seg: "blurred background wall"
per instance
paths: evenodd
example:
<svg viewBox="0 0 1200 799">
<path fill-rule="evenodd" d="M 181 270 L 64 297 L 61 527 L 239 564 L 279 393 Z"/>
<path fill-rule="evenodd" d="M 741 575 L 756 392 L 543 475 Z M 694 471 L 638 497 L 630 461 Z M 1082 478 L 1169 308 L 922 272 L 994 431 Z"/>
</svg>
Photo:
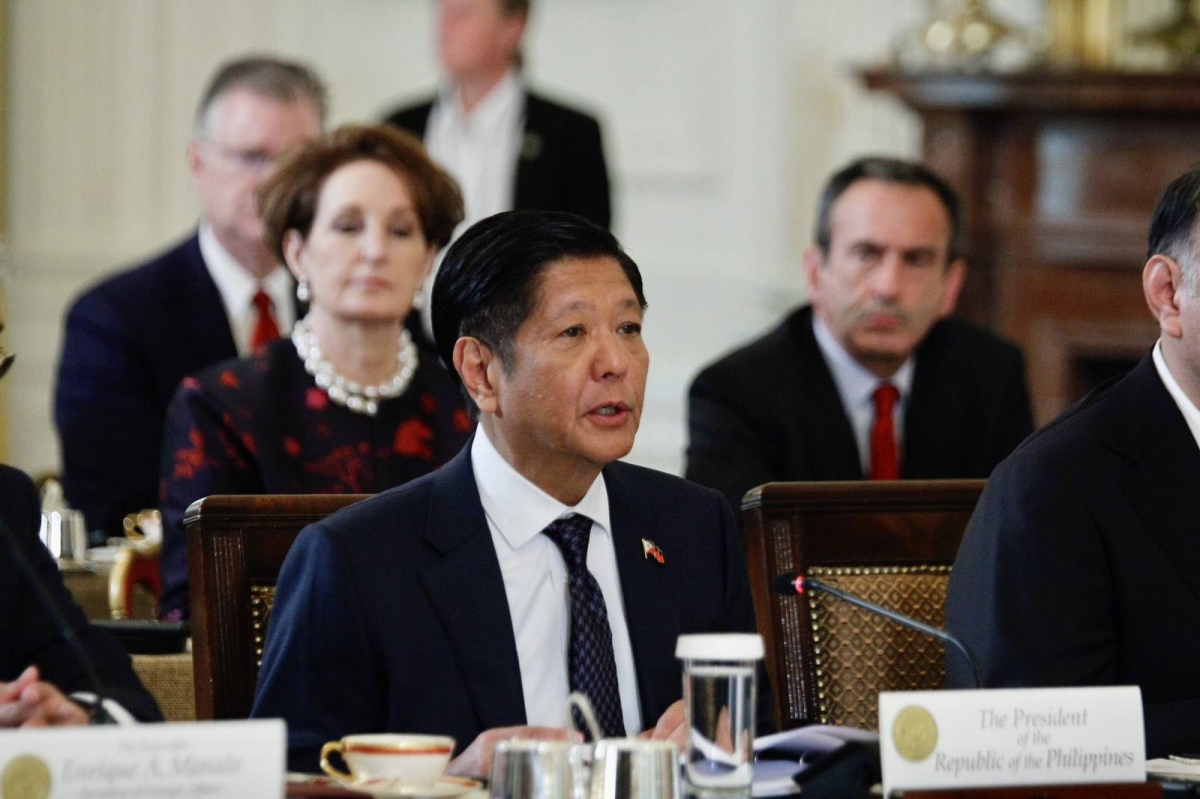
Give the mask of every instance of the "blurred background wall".
<svg viewBox="0 0 1200 799">
<path fill-rule="evenodd" d="M 799 255 L 809 241 L 815 196 L 827 174 L 850 158 L 867 152 L 918 156 L 921 132 L 915 118 L 894 99 L 862 90 L 852 68 L 883 61 L 893 40 L 927 14 L 924 0 L 537 0 L 526 52 L 532 84 L 598 113 L 604 122 L 616 206 L 615 231 L 642 268 L 651 307 L 645 332 L 653 358 L 644 419 L 632 460 L 673 472 L 683 469 L 686 386 L 700 365 L 766 327 L 804 296 Z M 215 65 L 234 54 L 263 49 L 307 60 L 323 74 L 331 88 L 332 123 L 375 118 L 399 101 L 429 92 L 437 79 L 432 37 L 433 0 L 6 0 L 7 69 L 5 150 L 7 346 L 21 355 L 6 383 L 7 461 L 34 473 L 58 468 L 51 399 L 66 304 L 85 286 L 186 236 L 196 222 L 197 207 L 183 157 L 195 103 Z M 1039 0 L 996 0 L 991 6 L 1013 21 L 1031 25 L 1041 14 Z M 1161 0 L 1137 0 L 1150 14 Z"/>
</svg>

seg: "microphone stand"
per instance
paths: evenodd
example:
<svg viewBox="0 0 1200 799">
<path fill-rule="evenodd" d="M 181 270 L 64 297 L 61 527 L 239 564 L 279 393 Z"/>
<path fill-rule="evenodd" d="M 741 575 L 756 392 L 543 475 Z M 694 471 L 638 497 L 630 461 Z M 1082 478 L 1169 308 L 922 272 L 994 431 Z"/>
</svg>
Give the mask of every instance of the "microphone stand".
<svg viewBox="0 0 1200 799">
<path fill-rule="evenodd" d="M 901 625 L 938 639 L 958 650 L 970 666 L 975 689 L 983 688 L 983 683 L 979 667 L 974 657 L 964 643 L 952 634 L 829 585 L 815 578 L 804 576 L 792 577 L 785 575 L 777 581 L 776 589 L 783 593 L 801 593 L 805 589 L 821 591 L 848 603 L 891 620 Z M 784 590 L 784 579 L 788 580 L 786 586 L 788 590 Z"/>
</svg>

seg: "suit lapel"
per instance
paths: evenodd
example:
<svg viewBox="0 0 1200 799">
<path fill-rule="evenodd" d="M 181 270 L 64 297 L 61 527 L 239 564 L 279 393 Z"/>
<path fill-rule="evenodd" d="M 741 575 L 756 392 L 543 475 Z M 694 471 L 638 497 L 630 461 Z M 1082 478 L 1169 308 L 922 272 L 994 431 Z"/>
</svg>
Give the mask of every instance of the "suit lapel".
<svg viewBox="0 0 1200 799">
<path fill-rule="evenodd" d="M 657 714 L 678 697 L 678 689 L 670 696 L 665 696 L 663 680 L 654 678 L 663 663 L 673 663 L 677 635 L 680 630 L 678 599 L 671 576 L 672 560 L 670 551 L 664 552 L 666 563 L 662 565 L 646 556 L 643 539 L 653 541 L 661 527 L 658 521 L 659 511 L 637 488 L 621 464 L 615 463 L 603 469 L 609 500 L 613 542 L 621 585 L 624 612 L 638 678 L 638 694 L 643 716 L 643 726 L 650 727 L 657 721 Z"/>
<path fill-rule="evenodd" d="M 436 473 L 425 537 L 428 544 L 443 556 L 420 569 L 420 579 L 459 664 L 481 729 L 524 724 L 526 720 L 520 668 L 503 579 L 474 478 L 468 443 L 459 454 Z"/>
<path fill-rule="evenodd" d="M 238 356 L 233 336 L 219 291 L 208 270 L 200 251 L 198 236 L 194 236 L 185 247 L 186 260 L 178 272 L 181 288 L 179 295 L 183 301 L 171 304 L 171 312 L 179 317 L 178 331 L 190 339 L 188 349 L 192 355 L 191 360 L 197 368 Z M 185 371 L 190 373 L 193 369 L 189 368 Z"/>
<path fill-rule="evenodd" d="M 540 191 L 539 187 L 551 185 L 545 175 L 546 164 L 545 155 L 545 148 L 548 137 L 545 128 L 545 121 L 542 103 L 528 92 L 523 92 L 524 110 L 524 122 L 515 178 L 514 193 L 514 209 L 540 208 L 545 206 L 544 191 Z"/>
<path fill-rule="evenodd" d="M 1123 480 L 1123 487 L 1134 509 L 1196 598 L 1200 601 L 1200 547 L 1196 544 L 1200 531 L 1200 495 L 1196 483 L 1200 470 L 1200 450 L 1180 411 L 1159 378 L 1152 360 L 1148 355 L 1129 376 L 1122 401 L 1114 404 L 1113 423 L 1108 429 L 1106 441 L 1113 449 L 1131 459 L 1133 466 Z"/>
<path fill-rule="evenodd" d="M 917 350 L 911 393 L 904 419 L 904 445 L 902 477 L 911 479 L 941 477 L 959 472 L 958 447 L 968 421 L 967 415 L 973 410 L 958 375 L 942 368 L 940 338 L 936 327 Z"/>
<path fill-rule="evenodd" d="M 829 368 L 813 331 L 812 309 L 810 305 L 793 318 L 792 337 L 799 347 L 800 356 L 797 363 L 804 406 L 801 419 L 805 440 L 804 450 L 810 455 L 808 480 L 861 480 L 865 471 L 859 457 L 857 441 Z"/>
</svg>

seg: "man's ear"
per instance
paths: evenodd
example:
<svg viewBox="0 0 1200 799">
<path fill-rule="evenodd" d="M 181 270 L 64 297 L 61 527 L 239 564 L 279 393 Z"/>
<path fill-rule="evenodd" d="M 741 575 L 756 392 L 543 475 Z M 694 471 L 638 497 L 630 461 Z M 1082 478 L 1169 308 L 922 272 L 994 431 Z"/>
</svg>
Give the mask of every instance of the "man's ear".
<svg viewBox="0 0 1200 799">
<path fill-rule="evenodd" d="M 198 139 L 193 138 L 188 143 L 185 150 L 186 158 L 190 173 L 194 179 L 198 179 L 200 173 L 204 167 L 203 155 L 200 151 L 202 144 Z"/>
<path fill-rule="evenodd" d="M 807 285 L 807 301 L 811 304 L 820 294 L 820 288 L 821 270 L 824 264 L 825 254 L 818 244 L 810 244 L 804 249 L 803 260 L 804 268 Z"/>
<path fill-rule="evenodd" d="M 499 362 L 492 350 L 487 345 L 475 338 L 464 336 L 456 341 L 453 352 L 453 364 L 469 395 L 479 409 L 481 414 L 496 414 L 499 409 L 499 398 L 497 380 Z"/>
<path fill-rule="evenodd" d="M 958 258 L 947 266 L 942 298 L 938 310 L 939 318 L 947 318 L 953 313 L 965 282 L 967 271 L 967 266 L 964 258 Z"/>
<path fill-rule="evenodd" d="M 1146 263 L 1143 270 L 1142 281 L 1145 298 L 1152 313 L 1159 323 L 1162 334 L 1174 338 L 1181 338 L 1183 333 L 1180 318 L 1180 309 L 1177 299 L 1178 293 L 1183 290 L 1183 280 L 1182 267 L 1175 259 L 1163 254 L 1155 254 Z"/>
</svg>

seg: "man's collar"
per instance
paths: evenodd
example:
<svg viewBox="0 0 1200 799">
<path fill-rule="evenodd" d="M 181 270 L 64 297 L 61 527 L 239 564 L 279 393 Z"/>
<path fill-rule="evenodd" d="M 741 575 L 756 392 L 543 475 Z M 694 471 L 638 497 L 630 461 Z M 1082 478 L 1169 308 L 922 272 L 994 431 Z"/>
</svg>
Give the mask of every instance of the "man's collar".
<svg viewBox="0 0 1200 799">
<path fill-rule="evenodd" d="M 287 296 L 290 290 L 290 276 L 285 268 L 278 266 L 265 278 L 260 281 L 252 272 L 237 261 L 221 244 L 206 219 L 201 219 L 198 232 L 198 242 L 202 257 L 230 313 L 239 314 L 249 308 L 252 300 L 261 285 L 266 287 L 272 296 Z"/>
<path fill-rule="evenodd" d="M 514 549 L 521 547 L 557 518 L 574 512 L 585 515 L 606 532 L 611 532 L 608 496 L 603 474 L 599 474 L 581 501 L 573 507 L 563 504 L 532 483 L 509 464 L 490 441 L 482 425 L 477 425 L 471 451 L 472 466 L 484 511 L 491 523 Z"/>
<path fill-rule="evenodd" d="M 489 131 L 498 125 L 508 110 L 519 101 L 524 91 L 524 87 L 517 71 L 511 67 L 469 114 L 463 108 L 460 95 L 455 85 L 449 83 L 443 88 L 439 96 L 439 104 L 451 113 L 451 118 L 459 125 L 469 124 L 483 131 Z"/>
<path fill-rule="evenodd" d="M 903 400 L 907 400 L 911 393 L 914 371 L 914 359 L 911 355 L 890 379 L 883 380 L 855 360 L 836 338 L 814 308 L 812 317 L 815 338 L 829 368 L 844 404 L 848 407 L 855 407 L 869 399 L 881 382 L 889 382 L 898 389 Z"/>
<path fill-rule="evenodd" d="M 1161 337 L 1153 349 L 1152 358 L 1157 372 L 1165 387 L 1182 414 L 1188 427 L 1196 441 L 1200 447 L 1200 411 L 1183 390 L 1171 372 L 1162 353 L 1162 344 Z"/>
</svg>

